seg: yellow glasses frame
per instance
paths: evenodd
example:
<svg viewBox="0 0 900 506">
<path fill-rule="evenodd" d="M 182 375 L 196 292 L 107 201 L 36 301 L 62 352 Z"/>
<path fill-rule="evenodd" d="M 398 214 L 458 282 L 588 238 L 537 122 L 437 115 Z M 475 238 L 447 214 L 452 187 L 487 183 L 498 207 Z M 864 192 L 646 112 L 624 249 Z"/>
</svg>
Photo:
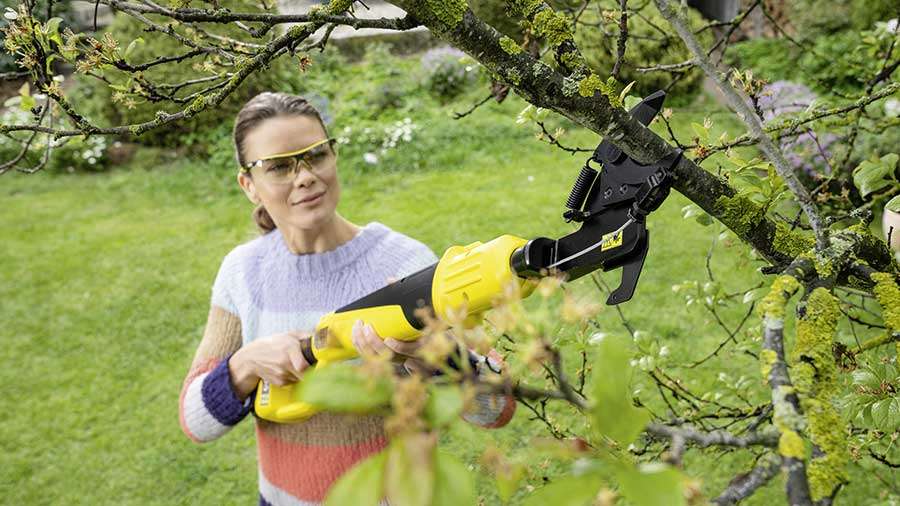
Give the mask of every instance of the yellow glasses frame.
<svg viewBox="0 0 900 506">
<path fill-rule="evenodd" d="M 295 157 L 306 153 L 326 143 L 331 143 L 333 148 L 334 138 L 326 138 L 301 149 L 296 151 L 271 155 L 261 158 L 250 163 L 245 166 L 241 167 L 241 172 L 249 173 L 253 167 L 258 166 L 261 162 L 278 158 Z M 302 158 L 301 159 L 307 166 L 311 168 L 311 164 Z"/>
</svg>

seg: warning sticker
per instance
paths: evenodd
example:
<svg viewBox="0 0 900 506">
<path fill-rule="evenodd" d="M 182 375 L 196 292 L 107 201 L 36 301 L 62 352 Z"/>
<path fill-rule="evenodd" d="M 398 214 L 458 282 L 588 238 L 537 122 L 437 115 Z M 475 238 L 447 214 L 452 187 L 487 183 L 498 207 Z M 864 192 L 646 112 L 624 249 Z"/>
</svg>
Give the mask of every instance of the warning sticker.
<svg viewBox="0 0 900 506">
<path fill-rule="evenodd" d="M 270 385 L 268 381 L 263 380 L 262 384 L 262 388 L 259 401 L 260 406 L 266 406 L 269 404 L 270 396 Z"/>
<path fill-rule="evenodd" d="M 611 249 L 621 246 L 623 241 L 623 231 L 620 229 L 604 235 L 603 234 L 601 241 L 601 251 L 605 251 Z"/>
</svg>

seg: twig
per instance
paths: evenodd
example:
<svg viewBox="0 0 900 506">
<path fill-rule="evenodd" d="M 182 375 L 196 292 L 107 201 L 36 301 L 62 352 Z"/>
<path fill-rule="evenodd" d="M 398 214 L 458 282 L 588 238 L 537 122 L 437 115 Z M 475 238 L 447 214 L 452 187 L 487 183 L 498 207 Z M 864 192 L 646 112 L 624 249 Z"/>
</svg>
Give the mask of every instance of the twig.
<svg viewBox="0 0 900 506">
<path fill-rule="evenodd" d="M 738 116 L 749 129 L 753 137 L 759 141 L 760 148 L 775 168 L 793 194 L 806 215 L 815 235 L 817 248 L 823 250 L 828 247 L 829 241 L 825 225 L 807 190 L 799 180 L 780 150 L 765 132 L 761 119 L 749 105 L 747 97 L 737 88 L 728 83 L 723 74 L 706 55 L 676 6 L 670 3 L 670 0 L 654 0 L 661 13 L 675 29 L 708 77 L 712 79 L 723 94 L 731 107 L 736 111 Z"/>
</svg>

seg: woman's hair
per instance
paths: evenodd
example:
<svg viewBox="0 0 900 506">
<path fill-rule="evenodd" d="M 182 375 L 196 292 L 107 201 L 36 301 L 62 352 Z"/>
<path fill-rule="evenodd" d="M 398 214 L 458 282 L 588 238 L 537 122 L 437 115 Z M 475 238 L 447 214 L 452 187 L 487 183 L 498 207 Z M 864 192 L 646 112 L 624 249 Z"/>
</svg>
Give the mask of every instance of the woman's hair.
<svg viewBox="0 0 900 506">
<path fill-rule="evenodd" d="M 240 167 L 244 167 L 247 162 L 245 155 L 245 140 L 248 133 L 266 119 L 278 116 L 289 116 L 293 115 L 313 117 L 318 120 L 327 136 L 327 129 L 318 110 L 304 98 L 300 96 L 277 92 L 263 92 L 250 99 L 237 114 L 233 130 L 233 136 L 236 159 Z M 276 228 L 274 221 L 262 205 L 258 205 L 252 215 L 255 222 L 263 234 L 270 232 Z"/>
</svg>

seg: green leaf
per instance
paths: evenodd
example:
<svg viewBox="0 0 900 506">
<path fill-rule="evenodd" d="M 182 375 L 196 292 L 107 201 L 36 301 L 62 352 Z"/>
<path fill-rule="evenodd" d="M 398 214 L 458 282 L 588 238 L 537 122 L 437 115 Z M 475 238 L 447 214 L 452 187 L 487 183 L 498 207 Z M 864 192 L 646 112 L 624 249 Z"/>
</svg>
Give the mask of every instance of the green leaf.
<svg viewBox="0 0 900 506">
<path fill-rule="evenodd" d="M 693 218 L 701 225 L 707 226 L 713 223 L 713 219 L 698 206 L 695 204 L 688 204 L 682 208 L 682 215 L 683 219 Z"/>
<path fill-rule="evenodd" d="M 388 449 L 387 462 L 385 474 L 385 491 L 388 502 L 393 506 L 426 506 L 430 505 L 433 495 L 435 483 L 434 466 L 435 459 L 434 454 L 436 439 L 432 436 L 424 434 L 410 434 L 393 439 Z"/>
<path fill-rule="evenodd" d="M 524 501 L 523 506 L 544 506 L 548 505 L 559 506 L 586 506 L 592 503 L 603 483 L 600 477 L 593 475 L 583 476 L 565 476 L 554 481 L 550 484 L 539 489 L 531 495 Z"/>
<path fill-rule="evenodd" d="M 354 412 L 369 412 L 381 407 L 389 405 L 392 393 L 391 383 L 383 378 L 374 378 L 363 373 L 358 367 L 343 362 L 322 367 L 317 367 L 304 373 L 300 398 L 304 401 L 331 411 Z"/>
<path fill-rule="evenodd" d="M 900 424 L 900 398 L 895 397 L 882 399 L 874 403 L 871 407 L 871 413 L 872 421 L 876 428 L 885 432 L 893 432 Z"/>
<path fill-rule="evenodd" d="M 683 489 L 683 479 L 680 473 L 668 465 L 657 463 L 645 464 L 637 468 L 626 468 L 618 473 L 618 478 L 623 495 L 637 506 L 679 506 L 685 504 Z"/>
<path fill-rule="evenodd" d="M 888 421 L 891 401 L 891 399 L 883 399 L 874 403 L 871 408 L 871 414 L 874 425 L 879 429 L 886 430 L 888 425 Z"/>
<path fill-rule="evenodd" d="M 858 369 L 852 372 L 853 383 L 856 385 L 864 386 L 869 389 L 875 389 L 879 388 L 881 381 L 873 372 L 863 369 Z"/>
<path fill-rule="evenodd" d="M 632 401 L 630 384 L 632 373 L 629 354 L 624 339 L 608 336 L 598 343 L 597 358 L 593 365 L 593 385 L 591 389 L 593 404 L 590 410 L 593 429 L 598 433 L 617 441 L 622 448 L 626 447 L 641 433 L 649 419 L 649 415 L 644 409 L 635 407 Z"/>
<path fill-rule="evenodd" d="M 709 132 L 707 128 L 701 124 L 695 122 L 691 122 L 691 127 L 701 142 L 708 142 L 709 138 Z"/>
<path fill-rule="evenodd" d="M 853 180 L 854 184 L 860 192 L 861 196 L 865 197 L 890 185 L 898 182 L 894 174 L 900 154 L 891 153 L 880 157 L 874 156 L 868 160 L 862 162 L 853 170 Z"/>
<path fill-rule="evenodd" d="M 47 35 L 49 39 L 55 42 L 62 47 L 63 42 L 61 37 L 59 33 L 59 27 L 61 22 L 63 21 L 62 18 L 57 17 L 53 17 L 47 21 L 44 25 L 43 29 L 43 33 Z"/>
<path fill-rule="evenodd" d="M 900 213 L 900 195 L 895 196 L 885 205 L 885 209 L 892 212 Z"/>
<path fill-rule="evenodd" d="M 381 501 L 383 494 L 383 485 L 384 469 L 387 455 L 386 450 L 370 457 L 358 463 L 342 476 L 338 480 L 331 488 L 324 502 L 324 506 L 342 506 L 346 505 L 375 506 Z"/>
<path fill-rule="evenodd" d="M 510 462 L 506 472 L 498 472 L 495 477 L 499 497 L 503 503 L 507 503 L 518 489 L 521 481 L 525 473 L 525 469 L 522 464 Z"/>
<path fill-rule="evenodd" d="M 444 426 L 458 420 L 458 416 L 462 410 L 463 406 L 463 400 L 461 392 L 458 387 L 450 386 L 432 386 L 429 388 L 430 394 L 425 409 L 425 414 L 427 419 L 432 427 L 437 427 Z"/>
<path fill-rule="evenodd" d="M 762 288 L 758 288 L 745 292 L 742 301 L 743 304 L 746 304 L 750 302 L 758 299 L 768 293 L 769 289 L 767 286 Z"/>
<path fill-rule="evenodd" d="M 440 506 L 474 505 L 477 501 L 473 477 L 464 464 L 448 453 L 438 452 L 435 460 L 434 494 L 431 506 Z"/>
<path fill-rule="evenodd" d="M 146 42 L 140 37 L 139 37 L 129 43 L 125 50 L 123 58 L 126 59 L 128 58 L 139 44 L 143 44 Z"/>
<path fill-rule="evenodd" d="M 31 96 L 29 83 L 25 82 L 18 90 L 20 99 L 19 104 L 19 108 L 24 111 L 30 111 L 37 104 L 36 100 Z"/>
</svg>

